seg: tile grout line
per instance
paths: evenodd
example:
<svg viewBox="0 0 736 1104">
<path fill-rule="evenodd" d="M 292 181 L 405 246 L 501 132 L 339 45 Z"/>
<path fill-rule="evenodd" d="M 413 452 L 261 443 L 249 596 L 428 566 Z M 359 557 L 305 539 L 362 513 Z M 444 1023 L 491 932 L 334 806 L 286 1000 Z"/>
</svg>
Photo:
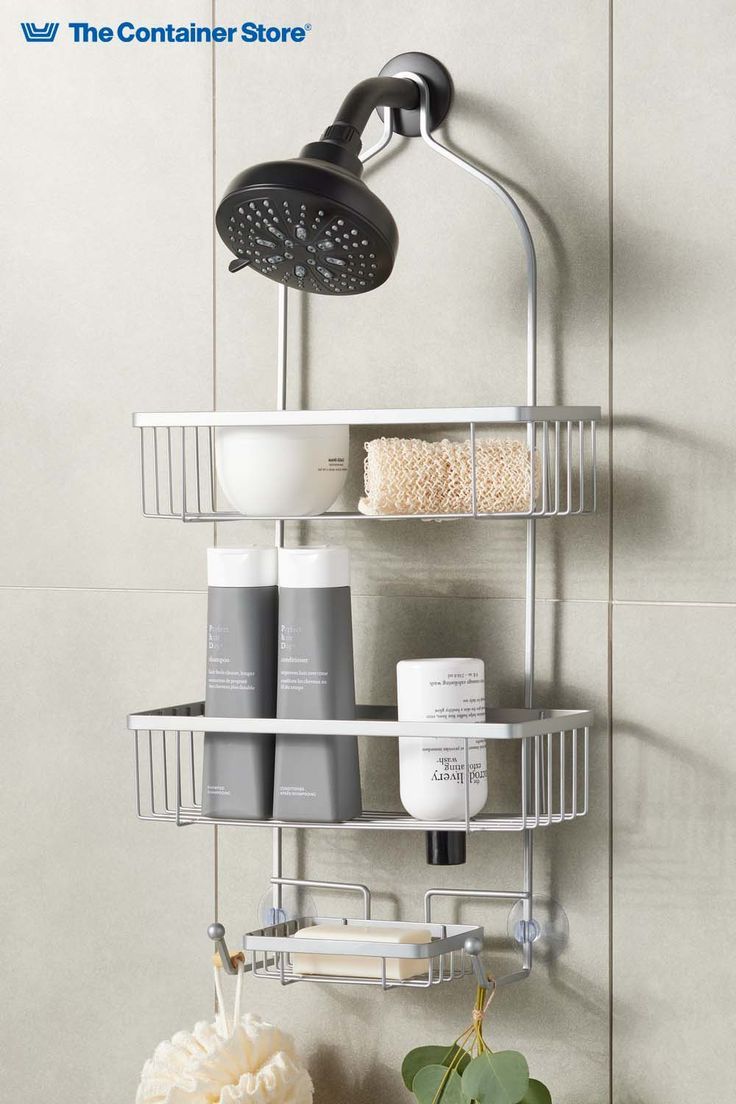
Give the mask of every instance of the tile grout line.
<svg viewBox="0 0 736 1104">
<path fill-rule="evenodd" d="M 736 609 L 736 602 L 725 602 L 628 599 L 613 599 L 608 596 L 604 598 L 568 598 L 538 597 L 537 602 L 542 605 L 584 605 L 613 607 L 647 607 L 713 609 Z M 0 591 L 80 593 L 128 593 L 174 595 L 206 595 L 206 587 L 187 588 L 87 586 L 0 584 Z M 523 595 L 460 594 L 384 593 L 353 591 L 353 598 L 372 599 L 378 601 L 455 601 L 524 602 Z"/>
<path fill-rule="evenodd" d="M 607 737 L 608 781 L 608 994 L 608 1064 L 609 1104 L 614 1103 L 614 917 L 613 913 L 614 895 L 613 867 L 614 863 L 614 790 L 613 767 L 613 694 L 614 598 L 614 384 L 614 327 L 614 213 L 613 192 L 614 182 L 613 161 L 614 135 L 613 131 L 614 91 L 613 52 L 614 0 L 609 0 L 608 11 L 608 282 L 609 288 L 608 319 L 608 571 L 607 658 L 607 701 L 608 723 Z"/>
</svg>

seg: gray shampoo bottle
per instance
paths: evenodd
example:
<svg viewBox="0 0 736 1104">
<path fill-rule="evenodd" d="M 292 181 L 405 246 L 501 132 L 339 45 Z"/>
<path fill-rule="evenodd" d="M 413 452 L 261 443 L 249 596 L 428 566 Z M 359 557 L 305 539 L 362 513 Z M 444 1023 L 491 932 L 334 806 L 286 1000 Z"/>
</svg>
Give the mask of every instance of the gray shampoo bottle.
<svg viewBox="0 0 736 1104">
<path fill-rule="evenodd" d="M 277 717 L 287 719 L 355 719 L 355 703 L 349 555 L 347 548 L 325 546 L 278 550 L 279 584 Z M 357 738 L 353 736 L 278 735 L 276 744 L 273 818 L 286 821 L 339 822 L 359 816 L 362 806 Z"/>
<path fill-rule="evenodd" d="M 274 717 L 276 702 L 277 557 L 275 548 L 216 549 L 208 549 L 208 641 L 205 715 L 221 717 Z M 217 732 L 204 734 L 202 810 L 204 816 L 220 819 L 269 820 L 272 810 L 274 758 L 274 736 L 261 734 Z"/>
</svg>

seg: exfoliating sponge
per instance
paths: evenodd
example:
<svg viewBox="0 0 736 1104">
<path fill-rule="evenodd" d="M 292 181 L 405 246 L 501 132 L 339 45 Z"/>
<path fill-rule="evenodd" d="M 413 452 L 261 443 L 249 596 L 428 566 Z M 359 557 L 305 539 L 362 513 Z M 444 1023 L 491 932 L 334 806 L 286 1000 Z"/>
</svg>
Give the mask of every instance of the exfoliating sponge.
<svg viewBox="0 0 736 1104">
<path fill-rule="evenodd" d="M 445 439 L 438 442 L 386 437 L 366 442 L 364 468 L 365 497 L 360 499 L 359 511 L 368 515 L 397 514 L 401 515 L 470 513 L 472 509 L 472 462 L 469 442 L 455 442 Z M 479 513 L 524 513 L 530 510 L 532 500 L 530 451 L 525 442 L 512 439 L 490 438 L 476 441 L 476 503 Z M 534 498 L 538 498 L 540 483 L 539 459 L 536 455 L 534 469 Z"/>
</svg>

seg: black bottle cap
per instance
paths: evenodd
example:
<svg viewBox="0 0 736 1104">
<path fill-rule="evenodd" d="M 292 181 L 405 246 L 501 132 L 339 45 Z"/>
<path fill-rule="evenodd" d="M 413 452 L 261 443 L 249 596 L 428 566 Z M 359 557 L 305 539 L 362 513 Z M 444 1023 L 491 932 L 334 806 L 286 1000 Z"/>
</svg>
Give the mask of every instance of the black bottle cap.
<svg viewBox="0 0 736 1104">
<path fill-rule="evenodd" d="M 466 863 L 466 833 L 457 831 L 427 831 L 426 836 L 426 860 L 429 865 L 460 865 Z"/>
</svg>

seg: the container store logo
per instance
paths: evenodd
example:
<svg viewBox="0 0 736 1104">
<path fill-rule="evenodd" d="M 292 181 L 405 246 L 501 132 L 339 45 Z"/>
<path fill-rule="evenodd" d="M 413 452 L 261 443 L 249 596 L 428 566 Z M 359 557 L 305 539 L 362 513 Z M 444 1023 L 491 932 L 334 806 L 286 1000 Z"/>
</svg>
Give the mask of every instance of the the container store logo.
<svg viewBox="0 0 736 1104">
<path fill-rule="evenodd" d="M 21 27 L 24 37 L 27 42 L 53 42 L 59 29 L 59 22 L 47 22 L 43 24 L 30 22 L 22 22 Z"/>
<path fill-rule="evenodd" d="M 102 44 L 114 42 L 141 44 L 161 44 L 252 43 L 272 44 L 303 43 L 312 29 L 312 23 L 290 25 L 272 25 L 251 21 L 247 21 L 237 25 L 209 25 L 192 22 L 180 25 L 169 23 L 161 25 L 144 25 L 129 21 L 122 21 L 114 25 L 100 25 L 74 20 L 66 25 L 73 44 Z M 58 22 L 35 23 L 31 22 L 21 22 L 20 26 L 26 42 L 54 42 L 60 26 Z"/>
</svg>

